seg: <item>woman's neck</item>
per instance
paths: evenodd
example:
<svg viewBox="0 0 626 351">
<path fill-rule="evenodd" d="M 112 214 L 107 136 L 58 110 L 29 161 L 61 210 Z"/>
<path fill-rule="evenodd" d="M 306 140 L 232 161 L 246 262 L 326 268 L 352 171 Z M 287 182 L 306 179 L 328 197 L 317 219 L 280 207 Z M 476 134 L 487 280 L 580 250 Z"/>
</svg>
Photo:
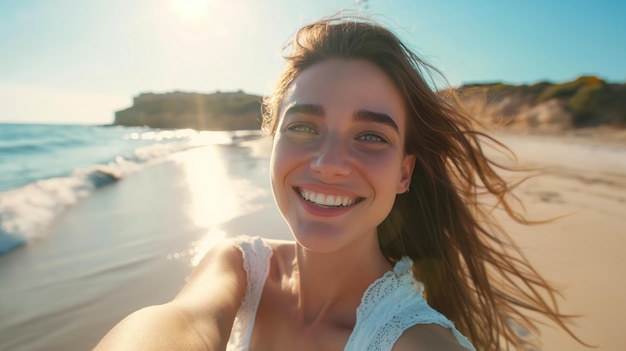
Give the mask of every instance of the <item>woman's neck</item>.
<svg viewBox="0 0 626 351">
<path fill-rule="evenodd" d="M 391 264 L 386 260 L 379 248 L 377 239 L 374 235 L 349 245 L 333 252 L 325 253 L 312 252 L 297 244 L 294 263 L 294 287 L 298 297 L 299 309 L 303 324 L 315 324 L 325 322 L 337 322 L 343 324 L 353 324 L 356 320 L 356 310 L 366 289 L 377 279 L 392 268 Z"/>
</svg>

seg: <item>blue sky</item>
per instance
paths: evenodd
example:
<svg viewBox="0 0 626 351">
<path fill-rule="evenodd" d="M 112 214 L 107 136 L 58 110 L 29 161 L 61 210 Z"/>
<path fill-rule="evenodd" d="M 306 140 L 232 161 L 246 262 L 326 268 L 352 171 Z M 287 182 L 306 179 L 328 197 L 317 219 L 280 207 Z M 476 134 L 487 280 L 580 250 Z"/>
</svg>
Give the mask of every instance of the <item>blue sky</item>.
<svg viewBox="0 0 626 351">
<path fill-rule="evenodd" d="M 0 122 L 84 123 L 89 124 L 112 123 L 114 111 L 131 106 L 132 97 L 142 92 L 192 91 L 205 92 L 241 90 L 261 95 L 269 93 L 282 66 L 280 48 L 299 26 L 344 9 L 361 9 L 389 27 L 427 60 L 443 71 L 452 84 L 493 81 L 521 84 L 546 80 L 556 82 L 571 80 L 583 74 L 593 74 L 614 82 L 626 82 L 626 1 L 564 1 L 398 0 L 369 0 L 367 9 L 352 0 L 22 0 L 0 0 Z"/>
</svg>

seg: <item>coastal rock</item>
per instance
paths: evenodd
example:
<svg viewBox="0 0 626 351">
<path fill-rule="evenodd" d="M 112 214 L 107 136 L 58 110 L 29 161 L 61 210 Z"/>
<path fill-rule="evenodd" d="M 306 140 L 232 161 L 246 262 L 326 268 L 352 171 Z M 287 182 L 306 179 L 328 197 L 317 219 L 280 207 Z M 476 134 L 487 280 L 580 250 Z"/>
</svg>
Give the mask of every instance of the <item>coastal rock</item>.
<svg viewBox="0 0 626 351">
<path fill-rule="evenodd" d="M 237 92 L 206 94 L 177 91 L 163 94 L 149 93 L 143 93 L 133 99 L 133 106 L 123 110 L 115 112 L 115 118 L 114 125 L 135 126 L 146 126 L 154 128 L 174 129 L 185 128 L 200 130 L 248 130 L 259 129 L 261 125 L 261 107 L 262 97 L 245 93 L 241 91 Z"/>
<path fill-rule="evenodd" d="M 595 76 L 583 76 L 573 81 L 561 83 L 540 82 L 532 85 L 512 85 L 500 83 L 467 84 L 454 89 L 463 107 L 481 123 L 492 127 L 541 132 L 558 132 L 590 127 L 626 128 L 626 84 L 609 83 Z M 236 92 L 205 94 L 177 91 L 163 94 L 143 93 L 133 99 L 133 106 L 115 113 L 114 125 L 137 126 L 147 126 L 155 128 L 189 128 L 199 130 L 246 130 L 259 129 L 261 125 L 261 103 L 264 97 L 247 94 L 241 91 Z M 444 96 L 450 91 L 443 91 Z"/>
</svg>

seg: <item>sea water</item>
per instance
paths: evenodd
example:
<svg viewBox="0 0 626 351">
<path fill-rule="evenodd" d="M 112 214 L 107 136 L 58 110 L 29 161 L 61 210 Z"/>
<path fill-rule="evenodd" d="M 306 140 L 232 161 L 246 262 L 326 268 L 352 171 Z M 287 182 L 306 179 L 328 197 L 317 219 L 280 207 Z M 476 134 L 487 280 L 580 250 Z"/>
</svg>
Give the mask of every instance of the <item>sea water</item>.
<svg viewBox="0 0 626 351">
<path fill-rule="evenodd" d="M 162 160 L 171 154 L 203 146 L 235 143 L 243 139 L 260 137 L 259 131 L 218 132 L 185 130 L 162 130 L 143 127 L 26 124 L 0 124 L 0 254 L 8 252 L 30 241 L 40 238 L 52 221 L 70 207 L 102 187 L 111 185 L 133 172 L 137 172 L 149 165 Z"/>
</svg>

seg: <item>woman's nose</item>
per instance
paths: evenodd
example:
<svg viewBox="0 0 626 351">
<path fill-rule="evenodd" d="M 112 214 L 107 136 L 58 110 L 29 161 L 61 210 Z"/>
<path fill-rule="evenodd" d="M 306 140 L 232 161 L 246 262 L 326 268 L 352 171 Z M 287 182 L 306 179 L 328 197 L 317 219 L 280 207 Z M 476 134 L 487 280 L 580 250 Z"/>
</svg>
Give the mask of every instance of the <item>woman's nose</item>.
<svg viewBox="0 0 626 351">
<path fill-rule="evenodd" d="M 317 153 L 312 160 L 310 165 L 311 171 L 318 173 L 323 177 L 330 178 L 349 175 L 351 171 L 351 167 L 348 156 L 347 146 L 342 144 L 339 140 L 330 138 L 322 143 Z"/>
</svg>

